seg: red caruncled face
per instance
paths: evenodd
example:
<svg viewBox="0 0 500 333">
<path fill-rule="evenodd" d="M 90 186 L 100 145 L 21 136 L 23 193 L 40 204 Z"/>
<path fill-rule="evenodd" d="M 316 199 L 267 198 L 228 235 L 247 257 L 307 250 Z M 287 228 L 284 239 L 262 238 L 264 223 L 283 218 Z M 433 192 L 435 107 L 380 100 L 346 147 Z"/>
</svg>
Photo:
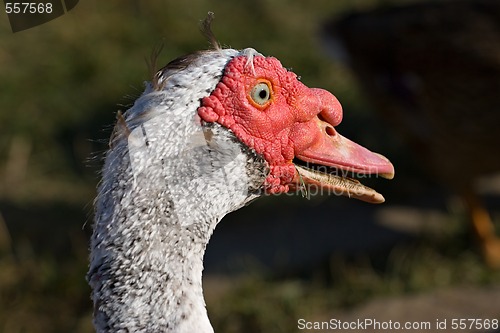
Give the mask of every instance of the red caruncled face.
<svg viewBox="0 0 500 333">
<path fill-rule="evenodd" d="M 298 80 L 296 74 L 285 69 L 277 59 L 270 57 L 256 56 L 251 60 L 245 56 L 237 56 L 227 64 L 223 77 L 209 97 L 204 98 L 198 112 L 199 116 L 206 122 L 216 122 L 229 129 L 246 145 L 265 158 L 271 170 L 264 184 L 267 192 L 272 193 L 288 192 L 290 185 L 296 186 L 301 174 L 292 161 L 297 158 L 303 161 L 361 173 L 379 173 L 390 179 L 395 171 L 387 159 L 378 154 L 373 153 L 338 134 L 334 128 L 342 121 L 342 108 L 338 100 L 330 93 L 322 89 L 309 88 Z M 315 181 L 321 186 L 329 186 L 319 181 Z M 315 182 L 306 176 L 306 182 Z"/>
</svg>

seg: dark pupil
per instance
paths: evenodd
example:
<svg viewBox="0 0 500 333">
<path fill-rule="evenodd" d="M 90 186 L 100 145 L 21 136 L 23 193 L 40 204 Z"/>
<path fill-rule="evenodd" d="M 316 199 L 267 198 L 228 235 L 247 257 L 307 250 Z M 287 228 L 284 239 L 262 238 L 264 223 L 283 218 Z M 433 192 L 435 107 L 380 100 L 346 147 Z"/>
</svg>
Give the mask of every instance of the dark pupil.
<svg viewBox="0 0 500 333">
<path fill-rule="evenodd" d="M 267 97 L 267 91 L 263 89 L 264 90 L 260 90 L 259 95 L 260 98 L 262 99 L 266 99 Z"/>
</svg>

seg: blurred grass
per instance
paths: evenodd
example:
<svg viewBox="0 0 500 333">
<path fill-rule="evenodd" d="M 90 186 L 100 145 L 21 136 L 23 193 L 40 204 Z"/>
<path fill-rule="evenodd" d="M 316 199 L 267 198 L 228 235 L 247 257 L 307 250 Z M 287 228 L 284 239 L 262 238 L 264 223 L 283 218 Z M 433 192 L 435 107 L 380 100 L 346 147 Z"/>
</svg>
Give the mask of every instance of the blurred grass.
<svg viewBox="0 0 500 333">
<path fill-rule="evenodd" d="M 93 198 L 101 152 L 105 151 L 115 111 L 126 109 L 140 93 L 148 74 L 144 60 L 159 43 L 165 44 L 160 65 L 180 55 L 209 46 L 198 31 L 197 23 L 211 10 L 215 12 L 214 32 L 223 45 L 239 48 L 253 47 L 263 53 L 275 56 L 301 76 L 304 83 L 330 90 L 342 101 L 346 112 L 341 131 L 361 143 L 369 142 L 372 149 L 387 152 L 391 158 L 406 160 L 398 152 L 398 144 L 379 131 L 360 133 L 356 129 L 377 122 L 355 87 L 349 71 L 327 57 L 315 35 L 320 22 L 351 9 L 374 6 L 388 1 L 367 0 L 349 1 L 318 0 L 313 2 L 289 0 L 239 2 L 231 1 L 114 1 L 83 1 L 68 14 L 46 24 L 15 34 L 11 33 L 6 15 L 0 13 L 0 223 L 7 225 L 0 238 L 0 332 L 91 332 L 91 306 L 88 287 L 84 279 L 87 266 L 87 251 Z M 485 269 L 475 252 L 471 252 L 465 222 L 459 228 L 450 227 L 450 233 L 439 239 L 426 238 L 420 242 L 396 249 L 382 263 L 372 258 L 335 258 L 306 277 L 290 276 L 279 278 L 262 274 L 227 282 L 217 280 L 214 284 L 224 286 L 217 295 L 207 290 L 208 308 L 217 332 L 296 332 L 296 318 L 310 314 L 318 316 L 335 309 L 349 307 L 377 295 L 406 293 L 459 284 L 487 284 L 498 280 L 498 274 Z M 398 185 L 386 185 L 389 192 Z"/>
</svg>

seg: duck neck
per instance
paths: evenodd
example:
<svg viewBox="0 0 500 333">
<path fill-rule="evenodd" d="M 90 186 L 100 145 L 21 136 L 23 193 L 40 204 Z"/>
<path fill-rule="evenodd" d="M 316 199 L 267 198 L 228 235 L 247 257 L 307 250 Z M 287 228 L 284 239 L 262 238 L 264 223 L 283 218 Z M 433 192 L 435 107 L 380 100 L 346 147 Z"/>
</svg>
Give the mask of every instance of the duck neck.
<svg viewBox="0 0 500 333">
<path fill-rule="evenodd" d="M 219 218 L 200 214 L 193 214 L 191 221 L 181 220 L 176 213 L 175 202 L 166 191 L 139 188 L 133 189 L 110 190 L 111 198 L 103 198 L 97 202 L 96 223 L 92 243 L 91 265 L 88 278 L 93 291 L 94 309 L 94 322 L 97 332 L 116 332 L 125 330 L 131 332 L 213 332 L 206 312 L 202 289 L 203 258 L 206 246 Z M 113 206 L 111 215 L 107 211 L 107 205 Z"/>
<path fill-rule="evenodd" d="M 145 91 L 123 116 L 119 116 L 102 172 L 102 179 L 95 205 L 95 221 L 91 244 L 90 267 L 87 278 L 91 286 L 94 305 L 94 322 L 97 332 L 213 332 L 206 313 L 202 292 L 202 262 L 206 246 L 216 225 L 224 215 L 239 208 L 257 196 L 268 171 L 264 160 L 243 146 L 230 131 L 217 124 L 203 124 L 197 115 L 200 100 L 216 87 L 228 61 L 239 54 L 238 50 L 227 49 L 200 53 L 173 61 L 155 76 L 155 84 L 147 82 Z"/>
<path fill-rule="evenodd" d="M 127 141 L 123 140 L 108 153 L 103 171 L 103 177 L 96 203 L 94 231 L 91 242 L 91 262 L 88 277 L 94 303 L 94 322 L 97 332 L 213 332 L 206 312 L 202 289 L 203 256 L 208 242 L 217 224 L 225 214 L 239 208 L 258 195 L 247 193 L 249 184 L 262 182 L 266 174 L 251 180 L 247 173 L 248 164 L 256 161 L 249 158 L 232 139 L 214 129 L 212 142 L 184 152 L 182 161 L 172 159 L 168 161 L 162 158 L 142 154 L 141 163 L 134 163 L 133 132 Z M 223 149 L 222 153 L 214 148 Z"/>
</svg>

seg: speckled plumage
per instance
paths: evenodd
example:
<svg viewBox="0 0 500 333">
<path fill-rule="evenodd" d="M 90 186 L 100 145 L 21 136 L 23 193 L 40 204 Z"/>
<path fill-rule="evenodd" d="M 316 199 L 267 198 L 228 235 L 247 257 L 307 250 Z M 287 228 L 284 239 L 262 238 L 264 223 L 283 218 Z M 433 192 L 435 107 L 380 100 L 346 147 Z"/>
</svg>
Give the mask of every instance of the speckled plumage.
<svg viewBox="0 0 500 333">
<path fill-rule="evenodd" d="M 148 83 L 145 91 L 117 124 L 111 148 L 107 154 L 95 207 L 95 222 L 91 245 L 91 261 L 88 277 L 94 303 L 94 324 L 97 332 L 213 332 L 206 311 L 202 293 L 202 262 L 205 248 L 216 225 L 224 215 L 239 208 L 256 197 L 268 171 L 263 160 L 239 142 L 230 131 L 217 124 L 202 124 L 196 112 L 202 97 L 208 96 L 218 82 L 228 61 L 241 53 L 231 49 L 202 52 L 187 61 L 177 61 L 160 72 L 155 85 Z M 253 50 L 245 50 L 245 54 L 254 54 Z"/>
<path fill-rule="evenodd" d="M 350 173 L 371 174 L 378 173 L 390 179 L 394 174 L 394 168 L 387 159 L 341 136 L 334 129 L 342 119 L 342 108 L 335 96 L 322 89 L 307 87 L 275 58 L 262 56 L 253 49 L 238 50 L 216 48 L 211 51 L 199 52 L 175 60 L 157 73 L 133 106 L 123 116 L 119 114 L 103 170 L 103 178 L 96 201 L 95 224 L 91 244 L 91 263 L 88 275 L 94 303 L 94 323 L 98 332 L 155 332 L 200 333 L 213 332 L 205 308 L 202 291 L 203 256 L 207 244 L 217 224 L 226 214 L 239 208 L 264 193 L 283 193 L 309 186 L 375 203 L 384 202 L 383 196 L 351 179 L 329 174 L 330 166 Z M 324 171 L 311 169 L 323 166 Z"/>
</svg>

